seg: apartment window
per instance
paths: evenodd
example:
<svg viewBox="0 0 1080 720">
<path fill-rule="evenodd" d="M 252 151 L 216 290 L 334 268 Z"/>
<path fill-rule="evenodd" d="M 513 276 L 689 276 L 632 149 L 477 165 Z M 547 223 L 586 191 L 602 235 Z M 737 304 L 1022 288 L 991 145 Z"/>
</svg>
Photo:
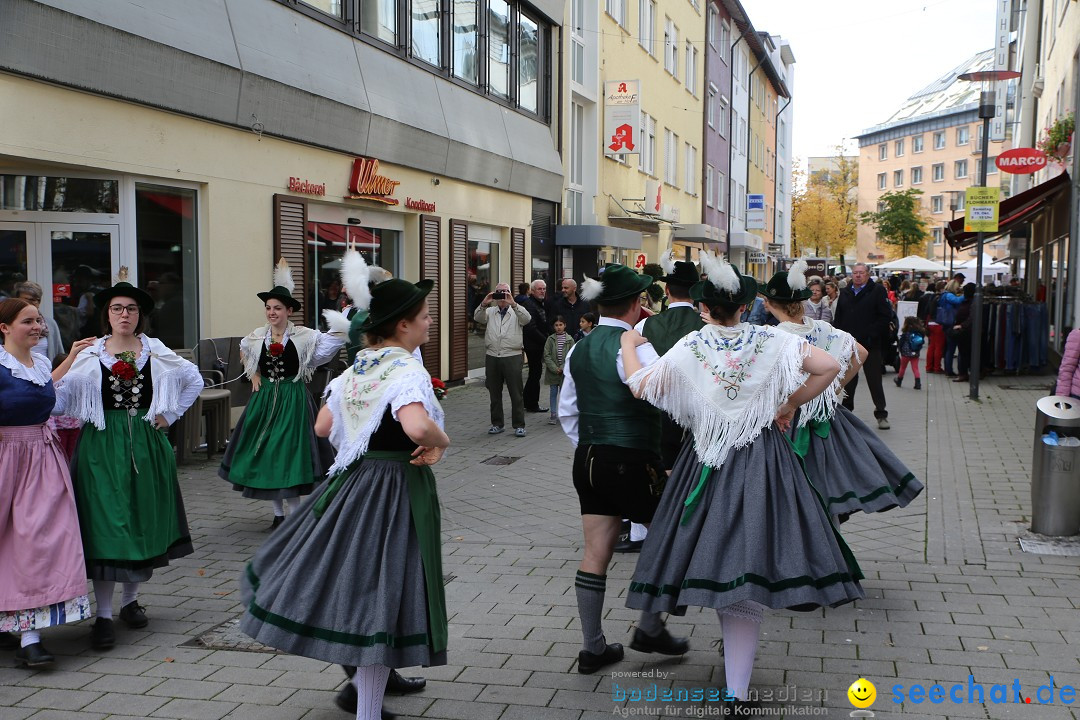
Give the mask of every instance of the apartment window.
<svg viewBox="0 0 1080 720">
<path fill-rule="evenodd" d="M 903 139 L 901 139 L 894 142 L 894 157 L 903 157 L 905 150 L 905 143 Z"/>
<path fill-rule="evenodd" d="M 745 186 L 741 183 L 737 183 L 735 198 L 736 203 L 735 208 L 737 216 L 741 220 L 745 220 L 746 200 L 746 193 Z"/>
<path fill-rule="evenodd" d="M 887 182 L 886 173 L 879 173 L 877 176 L 878 183 L 877 184 L 879 190 L 885 190 L 887 187 Z"/>
<path fill-rule="evenodd" d="M 534 113 L 538 111 L 540 53 L 539 38 L 539 23 L 523 13 L 519 15 L 518 32 L 518 103 L 520 107 Z"/>
<path fill-rule="evenodd" d="M 584 84 L 585 49 L 584 28 L 584 8 L 587 0 L 572 0 L 572 21 L 570 30 L 571 46 L 571 80 L 580 85 Z"/>
<path fill-rule="evenodd" d="M 412 56 L 437 67 L 441 65 L 441 35 L 440 0 L 411 0 L 411 36 Z"/>
<path fill-rule="evenodd" d="M 968 177 L 968 164 L 966 159 L 954 161 L 954 179 L 963 179 Z"/>
<path fill-rule="evenodd" d="M 924 148 L 924 140 L 922 135 L 912 137 L 912 149 L 913 153 L 919 153 L 923 152 Z"/>
<path fill-rule="evenodd" d="M 915 167 L 911 168 L 911 184 L 914 185 L 922 184 L 923 180 L 923 169 L 920 165 Z"/>
<path fill-rule="evenodd" d="M 504 0 L 489 0 L 488 13 L 489 42 L 488 61 L 489 88 L 493 94 L 503 97 L 510 97 L 510 39 L 510 5 Z"/>
<path fill-rule="evenodd" d="M 718 133 L 723 137 L 727 137 L 729 133 L 729 122 L 730 116 L 729 103 L 726 97 L 721 94 L 719 101 Z"/>
<path fill-rule="evenodd" d="M 903 170 L 897 170 L 893 172 L 893 179 L 894 187 L 901 187 L 903 184 Z"/>
<path fill-rule="evenodd" d="M 933 245 L 938 246 L 943 244 L 943 240 L 942 228 L 936 227 L 932 229 Z"/>
<path fill-rule="evenodd" d="M 577 102 L 572 102 L 570 117 L 570 150 L 569 165 L 570 173 L 567 200 L 568 212 L 568 224 L 580 224 L 582 220 L 583 184 L 584 184 L 583 159 L 585 152 L 585 110 L 583 105 Z"/>
<path fill-rule="evenodd" d="M 708 7 L 707 16 L 707 40 L 710 46 L 716 49 L 717 45 L 718 10 L 710 3 Z"/>
<path fill-rule="evenodd" d="M 696 74 L 697 58 L 698 50 L 692 41 L 686 41 L 686 61 L 685 86 L 690 92 L 696 96 Z"/>
<path fill-rule="evenodd" d="M 683 188 L 688 194 L 697 196 L 697 178 L 696 161 L 697 149 L 688 143 L 685 143 L 685 179 Z"/>
<path fill-rule="evenodd" d="M 731 28 L 727 21 L 722 21 L 720 25 L 720 42 L 719 47 L 721 60 L 726 64 L 729 62 L 729 57 L 731 42 Z"/>
<path fill-rule="evenodd" d="M 959 146 L 963 146 L 968 144 L 970 139 L 970 129 L 966 126 L 956 128 L 956 144 Z"/>
<path fill-rule="evenodd" d="M 933 133 L 934 149 L 937 150 L 944 149 L 946 144 L 945 133 L 944 131 L 938 131 Z"/>
<path fill-rule="evenodd" d="M 704 192 L 706 205 L 710 208 L 714 206 L 714 183 L 713 181 L 714 171 L 713 165 L 707 164 L 706 168 L 705 181 L 706 183 Z"/>
<path fill-rule="evenodd" d="M 655 0 L 639 0 L 639 43 L 649 54 L 655 56 L 655 44 L 656 26 L 657 8 Z"/>
<path fill-rule="evenodd" d="M 981 152 L 983 144 L 983 125 L 979 124 L 977 127 L 977 141 L 975 151 L 977 152 Z"/>
<path fill-rule="evenodd" d="M 931 197 L 931 212 L 935 214 L 942 213 L 944 208 L 943 195 L 935 195 Z"/>
<path fill-rule="evenodd" d="M 474 85 L 478 84 L 479 78 L 479 11 L 475 0 L 455 0 L 452 4 L 452 40 L 453 46 L 452 71 L 454 76 Z M 580 66 L 576 70 L 580 72 Z"/>
<path fill-rule="evenodd" d="M 726 175 L 721 171 L 717 172 L 716 194 L 715 207 L 720 212 L 726 212 L 726 192 L 728 187 Z"/>
<path fill-rule="evenodd" d="M 650 175 L 655 175 L 656 120 L 645 113 L 641 113 L 641 125 L 639 139 L 641 143 L 638 169 Z"/>
<path fill-rule="evenodd" d="M 717 102 L 717 88 L 710 83 L 708 92 L 707 105 L 707 123 L 710 128 L 716 128 L 717 115 L 717 110 L 716 106 Z"/>
<path fill-rule="evenodd" d="M 666 17 L 665 22 L 665 69 L 676 78 L 678 78 L 678 62 L 679 48 L 678 29 L 670 19 Z"/>
<path fill-rule="evenodd" d="M 606 12 L 616 23 L 625 28 L 627 25 L 627 0 L 606 0 Z"/>
<path fill-rule="evenodd" d="M 670 130 L 665 129 L 665 168 L 664 181 L 671 185 L 676 185 L 677 181 L 677 166 L 678 136 Z"/>
<path fill-rule="evenodd" d="M 996 164 L 996 156 L 989 156 L 987 161 L 988 163 L 987 170 L 987 174 L 989 175 L 998 174 L 998 168 Z"/>
<path fill-rule="evenodd" d="M 939 182 L 944 181 L 944 163 L 937 163 L 932 165 L 932 182 Z"/>
<path fill-rule="evenodd" d="M 878 146 L 879 154 L 879 160 L 886 160 L 888 156 L 887 144 L 883 143 Z"/>
<path fill-rule="evenodd" d="M 342 0 L 303 0 L 304 4 L 313 7 L 338 19 L 342 17 Z"/>
<path fill-rule="evenodd" d="M 398 38 L 398 6 L 396 0 L 363 0 L 361 4 L 360 17 L 360 29 L 363 33 L 396 46 Z"/>
</svg>

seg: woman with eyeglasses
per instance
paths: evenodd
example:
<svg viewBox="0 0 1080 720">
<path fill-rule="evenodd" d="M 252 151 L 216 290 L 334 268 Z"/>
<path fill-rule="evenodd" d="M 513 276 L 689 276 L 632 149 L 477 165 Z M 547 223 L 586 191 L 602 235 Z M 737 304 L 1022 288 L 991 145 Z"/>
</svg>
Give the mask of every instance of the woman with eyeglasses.
<svg viewBox="0 0 1080 720">
<path fill-rule="evenodd" d="M 197 367 L 182 358 L 158 340 L 143 334 L 154 303 L 150 295 L 126 282 L 127 268 L 121 268 L 119 283 L 94 295 L 104 336 L 79 355 L 57 387 L 67 413 L 85 422 L 71 468 L 88 575 L 92 579 L 98 614 L 90 635 L 94 649 L 108 649 L 114 646 L 113 599 L 116 582 L 123 584 L 119 616 L 129 628 L 144 628 L 149 622 L 137 599 L 139 585 L 150 578 L 154 569 L 193 552 L 178 480 L 174 452 L 165 431 L 195 402 L 204 384 Z"/>
</svg>

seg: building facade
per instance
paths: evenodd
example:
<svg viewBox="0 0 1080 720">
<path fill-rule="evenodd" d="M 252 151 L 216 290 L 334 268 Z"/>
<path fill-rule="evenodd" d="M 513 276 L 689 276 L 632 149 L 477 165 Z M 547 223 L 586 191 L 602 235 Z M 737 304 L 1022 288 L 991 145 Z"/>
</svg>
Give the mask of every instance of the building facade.
<svg viewBox="0 0 1080 720">
<path fill-rule="evenodd" d="M 268 289 L 274 260 L 283 255 L 292 264 L 304 310 L 293 319 L 315 325 L 321 309 L 336 302 L 336 266 L 348 243 L 401 277 L 436 281 L 430 302 L 436 322 L 424 355 L 430 371 L 448 379 L 462 378 L 476 365 L 476 337 L 467 320 L 479 297 L 498 281 L 520 281 L 555 261 L 550 234 L 562 196 L 555 58 L 564 6 L 558 0 L 416 1 L 408 14 L 402 4 L 333 0 L 216 0 L 181 6 L 174 3 L 10 0 L 0 5 L 0 118 L 0 292 L 22 277 L 47 287 L 43 310 L 57 319 L 67 342 L 90 326 L 86 300 L 96 288 L 107 286 L 122 265 L 157 298 L 152 331 L 175 347 L 193 347 L 199 338 L 243 335 L 265 321 L 256 293 Z M 55 42 L 58 32 L 79 41 Z"/>
</svg>

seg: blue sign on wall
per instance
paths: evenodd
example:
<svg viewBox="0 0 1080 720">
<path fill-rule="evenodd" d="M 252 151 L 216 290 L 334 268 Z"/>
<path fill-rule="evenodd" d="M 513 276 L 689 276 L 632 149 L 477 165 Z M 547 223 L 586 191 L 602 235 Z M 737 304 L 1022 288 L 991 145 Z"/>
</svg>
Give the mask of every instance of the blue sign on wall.
<svg viewBox="0 0 1080 720">
<path fill-rule="evenodd" d="M 765 194 L 747 194 L 747 210 L 765 210 Z"/>
</svg>

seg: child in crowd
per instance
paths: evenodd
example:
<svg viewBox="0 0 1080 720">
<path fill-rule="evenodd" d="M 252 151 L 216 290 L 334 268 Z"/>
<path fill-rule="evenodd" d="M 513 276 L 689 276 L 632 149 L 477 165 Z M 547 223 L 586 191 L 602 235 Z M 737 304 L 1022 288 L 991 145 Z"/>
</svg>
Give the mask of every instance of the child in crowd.
<svg viewBox="0 0 1080 720">
<path fill-rule="evenodd" d="M 69 462 L 72 457 L 81 431 L 82 421 L 67 415 L 59 416 L 51 416 L 48 421 L 49 426 L 55 431 L 60 442 L 60 446 Z M 68 356 L 65 352 L 55 355 L 52 365 L 54 370 L 61 365 Z"/>
<path fill-rule="evenodd" d="M 592 331 L 596 324 L 596 317 L 594 313 L 590 312 L 585 312 L 579 320 L 579 330 L 575 335 L 574 340 L 579 342 Z"/>
<path fill-rule="evenodd" d="M 545 370 L 546 382 L 550 388 L 550 399 L 549 403 L 550 413 L 549 424 L 555 425 L 558 420 L 558 402 L 561 386 L 563 381 L 565 360 L 570 348 L 574 345 L 574 341 L 567 331 L 567 324 L 565 318 L 561 315 L 556 315 L 552 323 L 553 332 L 546 340 L 543 356 Z M 584 332 L 585 316 L 580 320 Z M 593 328 L 590 324 L 589 331 Z"/>
<path fill-rule="evenodd" d="M 905 318 L 899 343 L 900 359 L 900 366 L 898 374 L 894 381 L 897 387 L 901 387 L 906 367 L 910 366 L 914 377 L 914 389 L 921 390 L 921 381 L 918 364 L 922 349 L 925 343 L 926 329 L 917 316 L 912 315 Z"/>
</svg>

